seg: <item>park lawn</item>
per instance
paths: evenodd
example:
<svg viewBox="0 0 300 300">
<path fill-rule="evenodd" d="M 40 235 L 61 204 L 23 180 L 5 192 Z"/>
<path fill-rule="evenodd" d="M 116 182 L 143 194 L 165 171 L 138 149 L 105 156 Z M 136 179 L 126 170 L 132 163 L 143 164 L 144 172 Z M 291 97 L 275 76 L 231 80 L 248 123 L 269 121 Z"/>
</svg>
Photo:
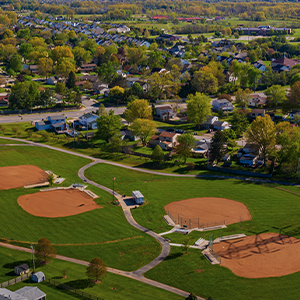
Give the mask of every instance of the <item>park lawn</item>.
<svg viewBox="0 0 300 300">
<path fill-rule="evenodd" d="M 0 144 L 25 144 L 24 142 L 16 141 L 17 140 L 12 140 L 0 138 Z"/>
<path fill-rule="evenodd" d="M 228 269 L 218 265 L 211 265 L 199 250 L 190 249 L 187 254 L 183 254 L 182 249 L 178 247 L 172 247 L 171 252 L 167 259 L 153 269 L 147 272 L 145 276 L 190 292 L 192 292 L 206 299 L 209 297 L 220 300 L 237 300 L 270 299 L 274 300 L 287 299 L 298 299 L 298 285 L 300 278 L 300 272 L 281 277 L 253 279 L 245 278 L 237 276 Z"/>
<path fill-rule="evenodd" d="M 218 197 L 231 199 L 244 203 L 249 210 L 252 217 L 252 221 L 242 222 L 243 232 L 250 235 L 252 231 L 268 230 L 271 232 L 278 230 L 272 227 L 284 227 L 288 225 L 292 225 L 289 231 L 295 231 L 294 228 L 300 222 L 300 218 L 297 212 L 300 207 L 299 196 L 267 186 L 257 183 L 234 180 L 187 178 L 153 175 L 131 170 L 122 169 L 111 165 L 101 164 L 97 164 L 86 170 L 85 175 L 90 179 L 105 186 L 110 186 L 111 178 L 116 177 L 115 186 L 121 194 L 131 195 L 132 190 L 140 190 L 145 197 L 148 203 L 137 209 L 132 210 L 133 217 L 139 224 L 157 232 L 167 231 L 170 227 L 166 225 L 163 217 L 166 213 L 163 207 L 170 202 L 199 197 Z M 96 175 L 102 172 L 108 176 L 100 178 Z M 300 232 L 293 236 L 300 238 Z M 237 230 L 235 224 L 231 230 Z"/>
<path fill-rule="evenodd" d="M 87 254 L 85 258 L 89 260 L 94 256 L 92 249 L 105 253 L 103 258 L 112 267 L 117 267 L 126 270 L 133 270 L 135 266 L 132 262 L 134 259 L 136 264 L 140 267 L 149 262 L 160 253 L 160 244 L 151 237 L 132 227 L 127 221 L 120 206 L 111 205 L 112 197 L 109 193 L 95 187 L 89 187 L 100 197 L 95 200 L 102 208 L 76 215 L 62 218 L 46 218 L 33 216 L 25 211 L 18 205 L 17 200 L 19 196 L 26 194 L 38 192 L 40 188 L 28 189 L 21 188 L 0 191 L 0 208 L 3 215 L 0 221 L 1 232 L 0 237 L 20 241 L 37 242 L 40 238 L 45 237 L 49 239 L 53 244 L 72 244 L 63 247 L 59 253 L 67 256 L 71 253 L 77 258 L 81 258 L 78 253 Z M 55 173 L 60 175 L 66 179 L 63 185 L 68 186 L 75 182 L 82 183 L 77 174 L 78 170 L 83 166 L 90 162 L 88 159 L 73 156 L 60 152 L 38 147 L 24 147 L 20 146 L 15 148 L 3 147 L 0 148 L 0 157 L 5 158 L 0 161 L 0 166 L 30 164 L 36 165 L 45 170 L 51 170 Z M 94 247 L 94 245 L 85 245 L 85 251 L 72 251 L 73 244 L 85 244 L 87 243 L 102 243 Z M 128 260 L 120 260 L 120 253 L 124 253 L 128 254 Z M 145 251 L 141 246 L 147 244 L 151 250 Z M 113 242 L 108 244 L 103 243 L 107 241 Z M 130 251 L 131 246 L 134 251 Z"/>
<path fill-rule="evenodd" d="M 128 300 L 133 299 L 139 299 L 142 294 L 144 299 L 171 299 L 178 300 L 184 298 L 174 294 L 151 286 L 126 277 L 110 273 L 105 276 L 100 284 L 91 284 L 85 274 L 86 270 L 85 266 L 72 263 L 56 259 L 53 259 L 49 264 L 41 266 L 37 263 L 36 271 L 43 271 L 47 279 L 52 279 L 60 283 L 66 284 L 72 287 L 102 298 L 107 300 L 120 299 Z M 11 249 L 0 247 L 0 283 L 16 277 L 12 272 L 14 267 L 21 263 L 26 263 L 32 267 L 31 254 Z M 25 286 L 36 286 L 47 294 L 47 299 L 53 300 L 60 299 L 82 299 L 71 293 L 55 288 L 54 286 L 44 282 L 39 284 L 31 283 L 27 279 L 26 281 L 7 287 L 11 290 L 14 291 Z M 67 278 L 63 280 L 62 275 L 63 270 L 67 270 Z"/>
</svg>

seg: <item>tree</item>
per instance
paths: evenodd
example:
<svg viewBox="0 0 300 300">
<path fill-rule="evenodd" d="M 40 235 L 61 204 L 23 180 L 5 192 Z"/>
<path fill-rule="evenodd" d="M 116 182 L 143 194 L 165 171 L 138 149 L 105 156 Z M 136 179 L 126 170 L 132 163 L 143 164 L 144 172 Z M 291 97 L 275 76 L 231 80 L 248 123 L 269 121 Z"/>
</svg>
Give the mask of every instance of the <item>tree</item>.
<svg viewBox="0 0 300 300">
<path fill-rule="evenodd" d="M 195 146 L 195 140 L 192 134 L 188 133 L 187 134 L 183 134 L 177 137 L 177 140 L 179 144 L 176 148 L 176 152 L 179 156 L 184 158 L 184 163 L 186 163 L 187 156 L 188 157 L 189 157 L 191 153 L 191 149 Z"/>
<path fill-rule="evenodd" d="M 14 55 L 11 59 L 8 64 L 9 69 L 10 68 L 16 72 L 21 72 L 21 71 L 23 67 L 22 57 L 20 55 L 16 54 L 17 55 Z"/>
<path fill-rule="evenodd" d="M 116 152 L 120 152 L 122 147 L 122 141 L 120 137 L 121 136 L 115 135 L 109 139 L 110 146 L 111 150 Z"/>
<path fill-rule="evenodd" d="M 192 293 L 190 294 L 189 295 L 186 299 L 187 300 L 197 300 L 197 297 Z"/>
<path fill-rule="evenodd" d="M 65 46 L 58 46 L 54 48 L 51 53 L 51 56 L 54 62 L 57 62 L 59 59 L 66 58 L 74 59 L 74 56 L 70 48 Z"/>
<path fill-rule="evenodd" d="M 121 117 L 118 115 L 114 115 L 114 111 L 110 110 L 108 114 L 103 114 L 97 121 L 97 127 L 98 129 L 97 134 L 98 138 L 106 141 L 107 142 L 115 135 L 119 134 L 122 127 Z"/>
<path fill-rule="evenodd" d="M 251 91 L 248 89 L 245 90 L 239 89 L 235 92 L 234 96 L 235 94 L 236 100 L 235 98 L 235 103 L 242 108 L 244 108 L 248 107 L 249 104 L 251 99 L 250 95 Z"/>
<path fill-rule="evenodd" d="M 48 175 L 48 181 L 50 186 L 53 186 L 55 179 L 53 173 L 52 173 Z"/>
<path fill-rule="evenodd" d="M 46 48 L 47 46 L 46 42 L 45 44 L 45 39 L 44 39 L 40 37 L 32 37 L 32 38 L 28 40 L 28 43 L 32 45 L 34 47 Z"/>
<path fill-rule="evenodd" d="M 225 145 L 226 141 L 224 135 L 222 131 L 217 131 L 212 139 L 212 141 L 210 151 L 210 155 L 209 157 L 211 161 L 219 160 L 224 156 L 225 150 Z"/>
<path fill-rule="evenodd" d="M 64 83 L 60 82 L 59 81 L 55 87 L 55 92 L 60 95 L 65 95 L 66 91 L 66 87 Z"/>
<path fill-rule="evenodd" d="M 75 74 L 72 70 L 69 74 L 68 78 L 66 82 L 66 87 L 69 89 L 73 89 L 75 88 L 76 78 Z"/>
<path fill-rule="evenodd" d="M 256 146 L 260 149 L 260 153 L 261 152 L 264 159 L 264 163 L 265 165 L 265 160 L 268 154 L 274 151 L 275 146 L 276 142 L 276 130 L 275 125 L 270 116 L 266 115 L 263 117 L 258 116 L 255 121 L 252 122 L 247 132 L 247 142 Z"/>
<path fill-rule="evenodd" d="M 73 62 L 73 61 L 68 58 L 60 58 L 56 66 L 55 71 L 56 75 L 57 75 L 65 79 L 66 78 L 67 78 L 70 73 L 70 72 L 74 72 L 75 74 L 76 70 L 75 66 Z"/>
<path fill-rule="evenodd" d="M 105 107 L 103 103 L 102 102 L 99 106 L 99 108 L 97 113 L 100 117 L 101 116 L 106 113 Z"/>
<path fill-rule="evenodd" d="M 159 164 L 164 160 L 164 153 L 162 149 L 159 145 L 156 145 L 156 146 L 153 151 L 151 155 L 151 160 Z"/>
<path fill-rule="evenodd" d="M 150 138 L 156 131 L 156 124 L 152 120 L 144 119 L 136 118 L 138 119 L 135 119 L 133 124 L 130 127 L 135 136 L 139 137 L 141 140 L 144 146 L 146 145 L 148 138 Z"/>
<path fill-rule="evenodd" d="M 216 77 L 211 73 L 210 73 L 203 71 L 197 71 L 196 73 L 195 71 L 194 77 L 191 83 L 192 83 L 192 87 L 193 87 L 195 91 L 203 93 L 214 94 L 217 92 L 218 88 L 218 81 Z"/>
<path fill-rule="evenodd" d="M 44 58 L 39 58 L 38 61 L 37 66 L 38 64 L 38 68 L 40 75 L 45 76 L 47 80 L 47 78 L 49 74 L 53 73 L 53 61 L 52 59 L 47 57 L 42 57 Z"/>
<path fill-rule="evenodd" d="M 72 50 L 73 56 L 74 54 L 74 59 L 76 62 L 76 64 L 78 67 L 81 66 L 82 62 L 87 62 L 91 60 L 91 52 L 79 46 L 75 46 Z"/>
<path fill-rule="evenodd" d="M 111 88 L 109 92 L 109 93 L 108 97 L 109 95 L 110 100 L 111 100 L 118 104 L 117 105 L 118 107 L 119 100 L 120 102 L 123 98 L 125 90 L 122 87 L 116 86 L 112 88 Z"/>
<path fill-rule="evenodd" d="M 285 111 L 290 111 L 299 109 L 300 105 L 300 81 L 296 81 L 291 87 L 288 95 L 288 99 L 287 103 L 283 106 Z"/>
<path fill-rule="evenodd" d="M 190 237 L 186 237 L 183 241 L 182 245 L 182 249 L 183 253 L 187 254 L 190 246 L 191 244 L 191 239 Z"/>
<path fill-rule="evenodd" d="M 105 276 L 107 272 L 107 268 L 105 264 L 100 258 L 96 257 L 97 258 L 92 259 L 87 268 L 86 274 L 89 278 L 93 280 L 93 282 L 98 283 L 102 281 L 99 281 L 99 279 Z"/>
<path fill-rule="evenodd" d="M 127 107 L 127 108 L 124 113 L 125 117 L 125 118 L 128 122 L 132 122 L 136 119 L 151 119 L 152 117 L 152 108 L 147 100 L 143 99 L 137 99 L 127 104 L 129 105 Z"/>
<path fill-rule="evenodd" d="M 197 125 L 198 130 L 199 130 L 201 125 L 211 113 L 211 99 L 207 96 L 201 93 L 198 92 L 197 91 L 195 95 L 190 94 L 187 98 L 187 115 L 190 121 L 191 121 Z"/>
<path fill-rule="evenodd" d="M 274 106 L 275 106 L 275 112 L 278 105 L 279 104 L 285 102 L 287 98 L 286 97 L 286 89 L 283 87 L 279 85 L 273 85 L 267 89 L 265 93 L 265 94 L 269 96 L 270 103 Z"/>
<path fill-rule="evenodd" d="M 241 136 L 247 129 L 249 125 L 249 122 L 246 116 L 243 112 L 241 112 L 235 111 L 232 117 L 231 123 L 232 127 L 231 128 L 235 131 L 236 135 Z"/>
<path fill-rule="evenodd" d="M 109 84 L 118 76 L 116 70 L 116 65 L 109 61 L 107 63 L 103 63 L 100 65 L 98 73 L 99 79 Z"/>
<path fill-rule="evenodd" d="M 49 262 L 49 260 L 56 257 L 56 251 L 49 240 L 45 238 L 41 238 L 38 242 L 38 243 L 35 250 L 35 254 L 36 258 L 45 264 Z"/>
</svg>

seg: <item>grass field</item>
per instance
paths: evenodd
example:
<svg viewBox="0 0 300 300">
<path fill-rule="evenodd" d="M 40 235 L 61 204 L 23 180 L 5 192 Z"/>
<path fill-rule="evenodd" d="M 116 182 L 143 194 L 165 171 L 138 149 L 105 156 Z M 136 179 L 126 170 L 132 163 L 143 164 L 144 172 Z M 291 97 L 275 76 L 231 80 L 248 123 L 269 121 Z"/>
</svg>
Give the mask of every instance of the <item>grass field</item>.
<svg viewBox="0 0 300 300">
<path fill-rule="evenodd" d="M 300 220 L 298 212 L 300 208 L 299 196 L 264 185 L 233 180 L 212 180 L 176 178 L 149 175 L 100 164 L 89 168 L 85 173 L 87 177 L 104 185 L 108 184 L 107 177 L 116 176 L 116 186 L 121 193 L 129 194 L 133 189 L 138 189 L 143 193 L 149 204 L 132 211 L 133 216 L 138 223 L 157 232 L 163 232 L 170 228 L 161 220 L 165 212 L 163 208 L 167 203 L 188 198 L 209 196 L 229 198 L 246 204 L 252 216 L 252 220 L 231 225 L 226 229 L 214 231 L 214 238 L 221 236 L 240 233 L 250 235 L 257 234 L 264 231 L 277 232 L 300 238 Z M 155 268 L 146 273 L 147 277 L 172 285 L 206 298 L 210 296 L 214 299 L 297 299 L 297 286 L 300 279 L 300 272 L 279 278 L 255 279 L 249 279 L 238 277 L 225 267 L 213 266 L 202 256 L 200 251 L 191 249 L 188 255 L 183 255 L 181 248 L 173 247 L 168 258 Z M 176 233 L 166 235 L 175 243 L 182 243 L 186 238 L 190 238 L 191 245 L 200 237 L 208 238 L 212 232 L 203 233 L 194 231 L 187 236 Z M 95 175 L 100 172 L 105 172 L 108 176 L 100 180 Z M 299 191 L 298 187 L 281 187 L 295 191 Z M 204 272 L 197 273 L 196 269 L 200 269 Z"/>
<path fill-rule="evenodd" d="M 149 262 L 160 253 L 160 245 L 154 239 L 129 225 L 120 206 L 111 205 L 112 198 L 110 194 L 94 187 L 89 187 L 100 197 L 94 200 L 103 208 L 64 218 L 44 218 L 31 215 L 22 209 L 17 202 L 17 198 L 21 195 L 37 192 L 39 188 L 26 190 L 24 188 L 0 191 L 0 208 L 3 215 L 0 221 L 1 232 L 0 237 L 23 241 L 36 242 L 42 237 L 46 237 L 54 244 L 62 244 L 66 246 L 57 247 L 59 254 L 91 260 L 97 252 L 109 266 L 126 270 L 134 270 Z M 66 178 L 64 185 L 68 186 L 75 182 L 82 182 L 77 175 L 78 170 L 90 160 L 38 147 L 20 147 L 16 148 L 0 147 L 0 157 L 5 158 L 0 160 L 0 166 L 24 164 L 31 164 L 36 165 L 45 170 L 49 170 Z M 142 247 L 146 244 L 150 247 L 147 251 Z M 97 245 L 85 245 L 89 243 Z M 73 244 L 79 244 L 76 248 Z"/>
<path fill-rule="evenodd" d="M 183 298 L 177 295 L 125 277 L 109 273 L 103 279 L 102 283 L 98 284 L 91 284 L 85 275 L 86 267 L 84 266 L 55 259 L 46 265 L 37 267 L 35 271 L 43 271 L 47 279 L 53 279 L 58 282 L 62 283 L 107 300 L 120 299 L 128 300 L 135 299 L 141 299 L 139 295 L 143 294 L 143 299 L 167 299 L 178 300 Z M 0 283 L 16 277 L 13 273 L 14 266 L 24 262 L 32 266 L 31 254 L 22 252 L 15 250 L 0 247 Z M 26 281 L 9 287 L 8 288 L 13 291 L 21 288 L 24 286 L 36 286 L 47 294 L 47 299 L 51 300 L 64 299 L 68 300 L 75 299 L 85 299 L 55 288 L 53 285 L 43 283 L 41 284 L 36 284 Z M 62 279 L 62 272 L 65 268 L 67 272 L 67 279 Z"/>
</svg>

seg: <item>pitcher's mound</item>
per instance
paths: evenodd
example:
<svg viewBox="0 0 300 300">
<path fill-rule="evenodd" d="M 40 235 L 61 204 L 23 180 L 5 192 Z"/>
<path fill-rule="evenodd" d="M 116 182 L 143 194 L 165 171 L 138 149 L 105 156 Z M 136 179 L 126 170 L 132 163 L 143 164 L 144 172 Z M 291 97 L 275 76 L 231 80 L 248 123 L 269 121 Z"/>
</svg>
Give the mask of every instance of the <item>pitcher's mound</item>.
<svg viewBox="0 0 300 300">
<path fill-rule="evenodd" d="M 40 183 L 48 182 L 48 174 L 44 171 L 38 167 L 34 165 L 21 165 L 19 166 L 9 166 L 0 168 L 0 190 L 4 190 L 22 187 L 28 185 L 32 185 Z"/>
<path fill-rule="evenodd" d="M 213 245 L 213 249 L 221 258 L 221 266 L 224 266 L 228 268 L 237 275 L 248 278 L 258 278 L 283 276 L 300 271 L 300 262 L 299 258 L 300 246 L 300 240 L 295 238 L 277 234 L 275 233 L 266 233 L 258 235 L 246 237 L 241 239 L 228 241 Z"/>
<path fill-rule="evenodd" d="M 102 207 L 95 203 L 93 199 L 84 192 L 80 191 L 77 189 L 68 189 L 66 190 L 60 190 L 40 192 L 21 196 L 18 199 L 18 204 L 26 211 L 31 214 L 35 216 L 54 218 L 59 217 L 64 217 L 78 214 L 92 210 L 97 209 Z"/>
<path fill-rule="evenodd" d="M 243 203 L 236 201 L 223 198 L 204 197 L 202 198 L 195 198 L 179 201 L 173 202 L 169 204 L 164 207 L 166 212 L 171 212 L 175 219 L 178 218 L 178 215 L 189 222 L 190 218 L 193 226 L 197 227 L 198 217 L 200 224 L 218 222 L 218 223 L 223 222 L 227 225 L 243 221 L 251 220 L 252 218 L 248 209 Z"/>
</svg>

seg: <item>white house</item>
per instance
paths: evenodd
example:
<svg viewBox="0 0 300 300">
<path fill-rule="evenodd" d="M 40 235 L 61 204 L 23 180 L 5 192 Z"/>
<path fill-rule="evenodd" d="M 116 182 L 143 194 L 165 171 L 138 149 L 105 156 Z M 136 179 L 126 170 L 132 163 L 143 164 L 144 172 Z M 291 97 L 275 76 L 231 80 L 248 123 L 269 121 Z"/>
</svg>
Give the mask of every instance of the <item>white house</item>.
<svg viewBox="0 0 300 300">
<path fill-rule="evenodd" d="M 208 116 L 206 121 L 205 124 L 206 125 L 208 126 L 206 127 L 211 127 L 216 121 L 220 121 L 219 120 L 217 116 Z"/>
<path fill-rule="evenodd" d="M 265 110 L 263 109 L 252 109 L 250 113 L 249 113 L 251 117 L 251 118 L 255 118 L 259 116 L 264 117 L 265 115 Z"/>
<path fill-rule="evenodd" d="M 230 127 L 228 122 L 224 121 L 217 121 L 213 123 L 214 129 L 222 131 L 226 129 L 229 129 Z"/>
<path fill-rule="evenodd" d="M 211 141 L 209 140 L 203 139 L 199 141 L 196 141 L 195 143 L 195 147 L 194 147 L 190 150 L 195 153 L 202 154 L 206 154 L 209 149 L 210 149 L 210 145 Z"/>
<path fill-rule="evenodd" d="M 84 126 L 89 126 L 93 128 L 91 129 L 96 129 L 97 127 L 97 119 L 101 118 L 97 115 L 92 113 L 88 113 L 79 117 L 79 123 Z"/>
<path fill-rule="evenodd" d="M 141 193 L 140 191 L 133 191 L 132 194 L 132 196 L 134 200 L 137 204 L 144 204 L 144 197 Z"/>
<path fill-rule="evenodd" d="M 224 111 L 232 112 L 234 108 L 234 106 L 226 99 L 213 99 L 211 105 L 212 103 L 213 109 L 213 110 L 218 111 L 221 109 Z"/>
<path fill-rule="evenodd" d="M 169 119 L 175 116 L 176 116 L 176 112 L 174 111 L 173 110 L 171 106 L 167 105 L 163 106 L 160 106 L 155 108 L 156 112 L 157 117 L 158 116 L 162 119 Z"/>
<path fill-rule="evenodd" d="M 43 130 L 47 130 L 54 129 L 59 131 L 67 129 L 67 126 L 65 122 L 66 117 L 62 115 L 55 115 L 53 116 L 49 116 L 48 115 L 47 120 L 44 120 L 35 122 L 35 126 L 39 131 Z"/>
</svg>

